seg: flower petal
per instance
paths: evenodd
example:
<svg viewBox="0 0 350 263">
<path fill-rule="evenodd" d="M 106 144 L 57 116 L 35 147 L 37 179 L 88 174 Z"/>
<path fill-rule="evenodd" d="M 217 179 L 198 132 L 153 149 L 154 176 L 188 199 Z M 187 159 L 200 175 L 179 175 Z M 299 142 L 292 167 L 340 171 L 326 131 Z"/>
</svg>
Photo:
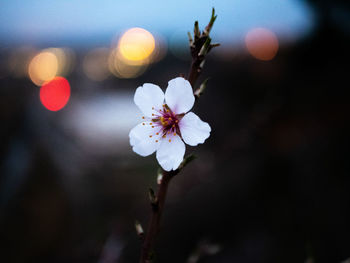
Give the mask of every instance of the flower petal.
<svg viewBox="0 0 350 263">
<path fill-rule="evenodd" d="M 188 145 L 195 146 L 199 144 L 200 143 L 204 143 L 205 140 L 209 137 L 211 129 L 208 123 L 202 121 L 197 115 L 192 112 L 189 112 L 183 117 L 179 123 L 179 126 L 181 134 L 183 139 Z"/>
<path fill-rule="evenodd" d="M 162 105 L 164 102 L 164 94 L 162 90 L 161 90 L 159 86 L 150 83 L 146 83 L 141 86 L 137 88 L 134 97 L 134 101 L 135 103 L 143 113 L 144 115 L 148 117 L 152 117 L 152 113 L 154 113 L 152 109 L 153 106 L 156 109 L 162 109 Z"/>
<path fill-rule="evenodd" d="M 167 138 L 162 140 L 162 141 L 158 150 L 157 149 L 156 157 L 160 165 L 164 170 L 168 171 L 177 169 L 183 160 L 183 159 L 185 152 L 185 145 L 184 143 L 178 135 L 176 136 L 170 135 L 172 136 L 167 136 Z M 169 143 L 169 139 L 171 140 Z"/>
<path fill-rule="evenodd" d="M 133 147 L 133 151 L 142 156 L 147 156 L 151 154 L 157 150 L 159 148 L 160 144 L 160 136 L 155 134 L 157 132 L 157 128 L 152 128 L 152 125 L 149 124 L 149 122 L 144 122 L 139 124 L 132 129 L 129 134 L 130 142 L 131 146 Z"/>
<path fill-rule="evenodd" d="M 179 77 L 169 81 L 167 89 L 165 93 L 165 99 L 166 103 L 170 108 L 171 110 L 177 114 L 185 113 L 187 112 L 193 107 L 195 99 L 191 85 L 188 81 L 181 77 Z"/>
</svg>

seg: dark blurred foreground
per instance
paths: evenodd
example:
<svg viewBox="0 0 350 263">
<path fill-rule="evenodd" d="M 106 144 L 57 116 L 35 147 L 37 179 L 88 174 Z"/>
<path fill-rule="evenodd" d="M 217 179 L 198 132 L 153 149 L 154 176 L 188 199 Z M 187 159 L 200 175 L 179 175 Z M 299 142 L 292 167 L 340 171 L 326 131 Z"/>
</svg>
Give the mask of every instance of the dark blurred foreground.
<svg viewBox="0 0 350 263">
<path fill-rule="evenodd" d="M 349 102 L 347 94 L 349 76 L 349 28 L 338 27 L 325 17 L 312 35 L 295 45 L 281 47 L 276 58 L 268 62 L 259 61 L 244 55 L 227 60 L 215 59 L 214 55 L 208 60 L 202 77 L 211 76 L 207 90 L 194 109 L 204 120 L 209 122 L 213 130 L 210 138 L 205 144 L 195 148 L 187 148 L 187 152 L 195 152 L 199 158 L 188 166 L 173 182 L 170 188 L 157 249 L 157 261 L 162 262 L 185 262 L 203 240 L 217 246 L 214 255 L 202 257 L 199 262 L 307 262 L 341 262 L 350 257 L 350 227 Z M 0 79 L 1 93 L 0 114 L 1 118 L 0 237 L 1 245 L 0 262 L 137 262 L 140 243 L 134 231 L 134 220 L 139 219 L 146 228 L 149 212 L 147 188 L 154 185 L 157 167 L 155 157 L 142 158 L 131 152 L 127 136 L 116 142 L 115 151 L 104 153 L 102 149 L 94 151 L 94 145 L 88 147 L 64 122 L 64 110 L 55 114 L 37 109 L 41 107 L 36 101 L 37 90 L 28 80 Z M 91 84 L 84 82 L 78 72 L 69 77 L 72 86 L 79 87 L 74 95 L 78 98 L 92 98 L 102 93 L 109 95 L 118 87 L 123 94 L 130 94 L 123 100 L 131 100 L 136 87 L 145 82 L 154 82 L 165 88 L 168 80 L 187 70 L 190 63 L 168 56 L 137 80 L 109 79 L 103 83 Z M 99 86 L 84 91 L 81 86 Z"/>
</svg>

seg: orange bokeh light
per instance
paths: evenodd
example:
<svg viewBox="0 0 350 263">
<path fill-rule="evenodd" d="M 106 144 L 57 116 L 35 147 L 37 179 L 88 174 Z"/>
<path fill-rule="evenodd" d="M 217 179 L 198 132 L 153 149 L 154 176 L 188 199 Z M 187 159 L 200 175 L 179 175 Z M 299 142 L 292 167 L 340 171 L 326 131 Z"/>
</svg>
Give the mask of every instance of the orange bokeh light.
<svg viewBox="0 0 350 263">
<path fill-rule="evenodd" d="M 45 51 L 36 55 L 31 61 L 28 68 L 28 73 L 30 78 L 33 82 L 34 83 L 39 86 L 48 81 L 52 79 L 56 76 L 58 69 L 58 61 L 56 55 L 49 51 Z"/>
<path fill-rule="evenodd" d="M 248 51 L 251 55 L 257 59 L 265 61 L 271 60 L 276 56 L 279 46 L 278 40 L 275 34 L 271 31 L 265 28 L 254 28 L 247 33 L 245 37 L 245 41 L 246 47 Z"/>
<path fill-rule="evenodd" d="M 65 78 L 61 77 L 56 77 L 49 81 L 45 83 L 44 83 L 40 89 L 40 100 L 44 107 L 51 111 L 56 111 L 60 110 L 68 103 L 70 96 L 70 87 L 69 83 Z"/>
</svg>

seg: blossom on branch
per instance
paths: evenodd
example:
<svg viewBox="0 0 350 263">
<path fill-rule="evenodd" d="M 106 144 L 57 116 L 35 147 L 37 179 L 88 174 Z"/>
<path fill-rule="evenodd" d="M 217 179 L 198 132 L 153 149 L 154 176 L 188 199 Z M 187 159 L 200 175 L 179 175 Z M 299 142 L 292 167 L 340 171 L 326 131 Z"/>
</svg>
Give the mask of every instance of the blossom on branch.
<svg viewBox="0 0 350 263">
<path fill-rule="evenodd" d="M 160 165 L 164 170 L 168 171 L 177 169 L 183 160 L 185 152 L 185 143 L 191 146 L 195 146 L 205 141 L 209 137 L 211 129 L 208 123 L 204 122 L 195 114 L 189 111 L 193 107 L 195 100 L 192 89 L 191 84 L 183 78 L 179 77 L 169 81 L 165 95 L 158 85 L 146 83 L 142 86 L 138 87 L 134 96 L 134 101 L 144 115 L 142 118 L 143 122 L 134 127 L 129 133 L 130 143 L 133 148 L 133 151 L 142 156 L 148 156 L 156 151 L 156 157 Z"/>
</svg>

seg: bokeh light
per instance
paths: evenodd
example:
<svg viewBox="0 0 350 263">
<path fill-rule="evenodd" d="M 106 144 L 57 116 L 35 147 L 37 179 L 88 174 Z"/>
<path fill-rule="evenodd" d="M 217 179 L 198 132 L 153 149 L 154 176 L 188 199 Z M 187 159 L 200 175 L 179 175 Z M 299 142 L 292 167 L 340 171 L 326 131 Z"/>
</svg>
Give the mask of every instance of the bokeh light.
<svg viewBox="0 0 350 263">
<path fill-rule="evenodd" d="M 110 72 L 115 76 L 119 78 L 136 78 L 143 74 L 151 63 L 155 63 L 164 58 L 167 52 L 167 45 L 165 39 L 160 35 L 153 36 L 151 33 L 144 29 L 140 28 L 131 28 L 122 34 L 121 38 L 116 38 L 112 41 L 112 45 L 108 59 L 108 67 Z"/>
<path fill-rule="evenodd" d="M 44 51 L 36 55 L 31 61 L 29 65 L 28 72 L 30 78 L 33 82 L 34 83 L 39 86 L 43 84 L 43 83 L 52 79 L 56 76 L 58 69 L 58 62 L 57 57 L 53 53 L 48 51 Z"/>
<path fill-rule="evenodd" d="M 56 56 L 58 63 L 57 77 L 58 76 L 67 76 L 73 70 L 75 62 L 75 55 L 73 50 L 69 48 L 49 48 L 44 50 L 52 53 Z"/>
<path fill-rule="evenodd" d="M 249 53 L 255 58 L 259 60 L 268 61 L 273 59 L 276 55 L 279 47 L 279 43 L 277 38 L 275 34 L 271 30 L 264 28 L 254 28 L 247 33 L 245 37 L 245 41 L 246 47 Z"/>
<path fill-rule="evenodd" d="M 65 78 L 61 77 L 56 77 L 51 80 L 45 83 L 44 83 L 40 89 L 40 100 L 44 107 L 51 111 L 56 111 L 60 110 L 68 103 L 70 96 L 70 87 L 69 83 Z"/>
<path fill-rule="evenodd" d="M 96 81 L 102 81 L 106 79 L 110 74 L 108 65 L 109 49 L 107 48 L 96 48 L 87 53 L 84 59 L 83 64 L 83 70 L 86 76 L 90 79 Z"/>
<path fill-rule="evenodd" d="M 72 71 L 74 62 L 74 54 L 71 50 L 67 49 L 59 48 L 49 48 L 43 50 L 32 59 L 29 64 L 28 69 L 28 74 L 33 83 L 39 86 L 59 75 L 61 76 L 65 76 Z"/>
<path fill-rule="evenodd" d="M 141 28 L 131 28 L 124 33 L 121 38 L 119 42 L 119 49 L 122 56 L 127 60 L 131 62 L 135 62 L 136 63 L 141 62 L 150 57 L 155 48 L 155 40 L 152 34 L 146 30 Z"/>
</svg>

